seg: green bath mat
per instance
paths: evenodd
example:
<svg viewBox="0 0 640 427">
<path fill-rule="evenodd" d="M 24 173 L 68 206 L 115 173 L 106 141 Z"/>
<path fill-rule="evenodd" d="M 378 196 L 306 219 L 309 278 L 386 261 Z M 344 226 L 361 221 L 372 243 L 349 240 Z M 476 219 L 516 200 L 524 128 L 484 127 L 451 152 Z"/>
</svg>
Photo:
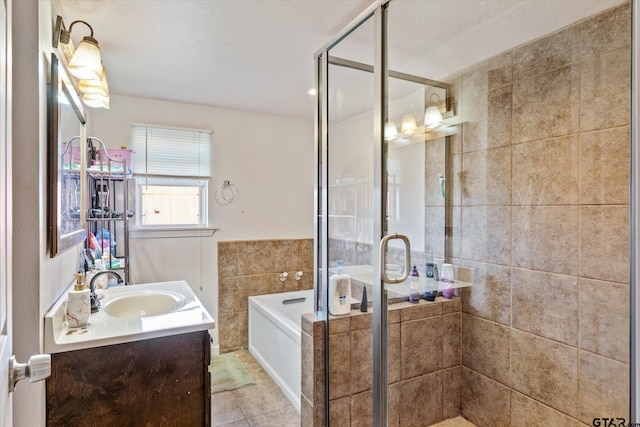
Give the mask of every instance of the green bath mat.
<svg viewBox="0 0 640 427">
<path fill-rule="evenodd" d="M 227 353 L 217 356 L 213 356 L 209 368 L 211 375 L 211 389 L 212 393 L 217 393 L 236 389 L 256 384 L 254 380 L 234 353 Z"/>
</svg>

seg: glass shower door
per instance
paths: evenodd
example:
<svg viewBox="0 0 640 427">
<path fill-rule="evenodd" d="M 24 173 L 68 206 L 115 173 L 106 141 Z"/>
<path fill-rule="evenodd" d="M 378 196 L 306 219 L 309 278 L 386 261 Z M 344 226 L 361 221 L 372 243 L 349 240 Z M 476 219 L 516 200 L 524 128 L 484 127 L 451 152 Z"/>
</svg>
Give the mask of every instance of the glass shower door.
<svg viewBox="0 0 640 427">
<path fill-rule="evenodd" d="M 439 120 L 432 121 L 429 111 L 446 114 L 449 85 L 404 71 L 406 50 L 393 50 L 402 45 L 388 35 L 389 43 L 379 35 L 398 24 L 407 11 L 400 8 L 394 20 L 394 8 L 383 5 L 361 18 L 343 37 L 320 54 L 318 61 L 320 98 L 318 119 L 319 161 L 318 235 L 320 242 L 318 258 L 319 272 L 319 307 L 326 315 L 326 416 L 330 425 L 410 425 L 409 417 L 419 416 L 425 426 L 441 421 L 446 393 L 459 382 L 459 344 L 446 341 L 447 331 L 460 332 L 459 304 L 447 306 L 447 315 L 443 315 L 443 305 L 434 301 L 440 284 L 439 273 L 446 269 L 448 216 L 452 210 L 447 207 L 448 139 Z M 408 405 L 414 409 L 409 412 L 401 410 Z"/>
</svg>

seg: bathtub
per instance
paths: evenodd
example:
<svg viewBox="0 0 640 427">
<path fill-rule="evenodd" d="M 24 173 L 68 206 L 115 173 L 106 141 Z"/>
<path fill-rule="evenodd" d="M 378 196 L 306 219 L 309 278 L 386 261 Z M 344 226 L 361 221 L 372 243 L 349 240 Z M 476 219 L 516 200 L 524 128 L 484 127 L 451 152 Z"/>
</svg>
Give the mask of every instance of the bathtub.
<svg viewBox="0 0 640 427">
<path fill-rule="evenodd" d="M 313 289 L 304 291 L 289 292 L 249 297 L 248 317 L 249 321 L 249 350 L 278 385 L 300 413 L 301 371 L 301 314 L 314 312 L 313 295 Z"/>
</svg>

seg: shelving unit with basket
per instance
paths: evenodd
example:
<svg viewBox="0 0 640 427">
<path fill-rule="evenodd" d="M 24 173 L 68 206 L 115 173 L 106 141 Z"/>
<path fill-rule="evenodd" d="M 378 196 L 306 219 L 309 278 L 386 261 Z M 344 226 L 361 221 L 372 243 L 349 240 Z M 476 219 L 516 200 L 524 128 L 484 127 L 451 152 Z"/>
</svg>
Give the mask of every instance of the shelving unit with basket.
<svg viewBox="0 0 640 427">
<path fill-rule="evenodd" d="M 96 254 L 108 255 L 106 269 L 120 271 L 125 284 L 130 284 L 129 242 L 129 231 L 128 222 L 134 215 L 134 211 L 129 209 L 129 181 L 132 175 L 131 171 L 128 167 L 131 163 L 131 150 L 119 149 L 107 149 L 103 141 L 93 137 L 87 137 L 87 144 L 88 157 L 91 163 L 87 168 L 87 213 L 86 217 L 87 227 L 87 249 L 91 249 Z"/>
</svg>

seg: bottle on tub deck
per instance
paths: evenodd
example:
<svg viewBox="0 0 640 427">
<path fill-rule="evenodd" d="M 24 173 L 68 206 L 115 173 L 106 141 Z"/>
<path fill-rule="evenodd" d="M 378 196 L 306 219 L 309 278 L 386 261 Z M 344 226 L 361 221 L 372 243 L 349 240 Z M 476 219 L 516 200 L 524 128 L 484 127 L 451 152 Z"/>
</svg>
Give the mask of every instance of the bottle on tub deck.
<svg viewBox="0 0 640 427">
<path fill-rule="evenodd" d="M 442 263 L 442 270 L 440 274 L 440 281 L 442 288 L 442 296 L 448 299 L 452 298 L 454 294 L 454 274 L 453 265 L 448 263 Z"/>
<path fill-rule="evenodd" d="M 351 307 L 351 289 L 350 276 L 344 273 L 342 268 L 344 261 L 342 260 L 337 260 L 336 263 L 338 267 L 336 273 L 329 277 L 329 312 L 333 315 L 345 315 L 350 313 Z"/>
<path fill-rule="evenodd" d="M 66 308 L 66 319 L 68 327 L 72 328 L 86 326 L 91 313 L 90 290 L 85 285 L 82 280 L 84 276 L 80 273 L 76 273 L 76 282 L 73 289 L 68 292 L 68 296 Z"/>
<path fill-rule="evenodd" d="M 417 266 L 414 265 L 411 272 L 409 281 L 410 279 L 409 288 L 410 286 L 409 302 L 416 304 L 418 304 L 420 297 L 419 293 L 420 289 L 419 273 L 417 270 Z"/>
</svg>

